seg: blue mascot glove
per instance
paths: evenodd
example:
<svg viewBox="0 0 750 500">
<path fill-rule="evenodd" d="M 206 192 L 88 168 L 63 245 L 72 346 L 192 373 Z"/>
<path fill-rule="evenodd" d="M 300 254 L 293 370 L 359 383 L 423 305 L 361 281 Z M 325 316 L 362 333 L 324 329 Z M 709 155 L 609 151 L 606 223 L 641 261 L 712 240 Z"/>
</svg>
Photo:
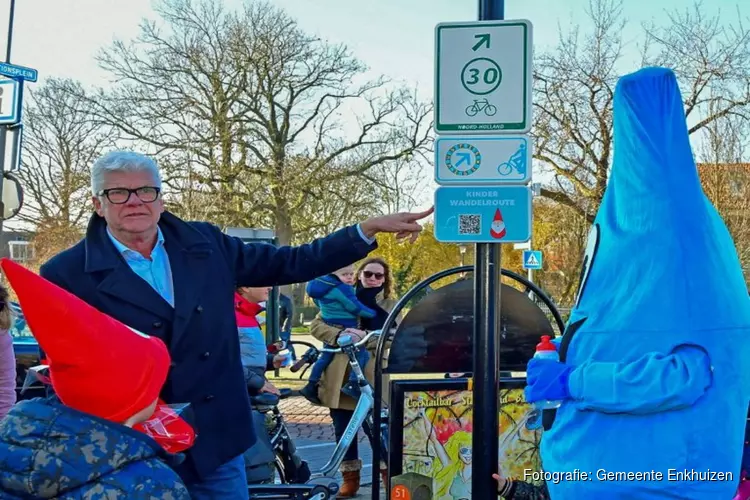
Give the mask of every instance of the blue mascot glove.
<svg viewBox="0 0 750 500">
<path fill-rule="evenodd" d="M 570 398 L 570 394 L 568 386 L 568 380 L 573 367 L 557 361 L 546 359 L 536 359 L 532 358 L 527 365 L 527 386 L 525 389 L 525 398 L 527 402 L 532 403 L 537 401 L 548 400 L 552 401 L 559 400 L 564 400 Z"/>
</svg>

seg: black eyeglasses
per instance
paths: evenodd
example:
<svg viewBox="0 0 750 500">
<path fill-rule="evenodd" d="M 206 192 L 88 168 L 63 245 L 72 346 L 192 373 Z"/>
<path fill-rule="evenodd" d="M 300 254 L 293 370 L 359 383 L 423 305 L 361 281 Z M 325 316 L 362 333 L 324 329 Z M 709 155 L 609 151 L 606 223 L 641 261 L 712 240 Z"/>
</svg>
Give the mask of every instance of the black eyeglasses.
<svg viewBox="0 0 750 500">
<path fill-rule="evenodd" d="M 368 271 L 363 271 L 363 274 L 365 278 L 369 279 L 374 277 L 374 278 L 379 280 L 384 278 L 385 274 L 384 273 L 380 273 Z"/>
<path fill-rule="evenodd" d="M 134 189 L 122 188 L 113 188 L 101 190 L 96 196 L 106 196 L 110 203 L 115 204 L 124 204 L 128 202 L 132 194 L 136 195 L 141 202 L 146 203 L 153 203 L 159 196 L 161 189 L 157 187 L 147 186 Z"/>
</svg>

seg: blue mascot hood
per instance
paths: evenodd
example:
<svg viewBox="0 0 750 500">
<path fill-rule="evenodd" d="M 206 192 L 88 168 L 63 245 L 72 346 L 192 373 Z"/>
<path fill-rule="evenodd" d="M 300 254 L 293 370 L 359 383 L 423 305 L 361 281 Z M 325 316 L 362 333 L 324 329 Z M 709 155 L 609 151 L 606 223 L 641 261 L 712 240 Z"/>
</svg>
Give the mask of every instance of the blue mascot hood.
<svg viewBox="0 0 750 500">
<path fill-rule="evenodd" d="M 576 302 L 560 348 L 561 359 L 572 367 L 568 383 L 571 398 L 563 402 L 550 429 L 543 436 L 541 451 L 543 465 L 546 472 L 560 474 L 557 482 L 548 482 L 551 496 L 557 500 L 590 499 L 731 498 L 737 486 L 750 390 L 750 300 L 737 253 L 727 228 L 703 192 L 692 152 L 679 88 L 672 70 L 648 67 L 622 78 L 616 86 L 614 101 L 614 159 L 608 184 L 589 237 Z M 564 476 L 576 469 L 588 474 L 588 481 Z"/>
<path fill-rule="evenodd" d="M 590 331 L 623 332 L 632 335 L 658 335 L 677 344 L 688 342 L 702 343 L 707 329 L 750 327 L 750 310 L 747 299 L 747 290 L 735 247 L 724 223 L 703 192 L 692 152 L 679 88 L 673 71 L 662 68 L 646 68 L 622 78 L 617 84 L 614 100 L 614 160 L 608 185 L 590 235 L 573 320 L 586 316 L 586 329 Z M 729 304 L 745 307 L 739 310 Z"/>
</svg>

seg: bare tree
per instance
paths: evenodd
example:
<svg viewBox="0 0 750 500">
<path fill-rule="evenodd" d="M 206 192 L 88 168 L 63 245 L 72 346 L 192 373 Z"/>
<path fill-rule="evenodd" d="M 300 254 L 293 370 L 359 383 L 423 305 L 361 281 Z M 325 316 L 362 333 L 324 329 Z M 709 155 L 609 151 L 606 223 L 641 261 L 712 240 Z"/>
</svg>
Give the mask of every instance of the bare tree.
<svg viewBox="0 0 750 500">
<path fill-rule="evenodd" d="M 367 183 L 376 194 L 378 202 L 378 212 L 394 213 L 413 207 L 426 192 L 428 185 L 423 175 L 424 172 L 432 169 L 432 164 L 427 161 L 417 163 L 412 157 L 385 164 L 380 168 L 373 169 L 364 174 L 362 182 Z"/>
<path fill-rule="evenodd" d="M 205 215 L 219 224 L 247 223 L 249 218 L 261 218 L 273 224 L 281 243 L 290 243 L 295 235 L 295 221 L 314 200 L 342 181 L 351 182 L 381 166 L 408 158 L 429 145 L 431 106 L 420 101 L 414 93 L 381 79 L 357 84 L 366 68 L 345 46 L 332 44 L 303 32 L 292 17 L 270 4 L 250 1 L 238 11 L 227 11 L 221 3 L 210 0 L 165 0 L 156 7 L 162 23 L 143 22 L 139 37 L 129 43 L 117 42 L 100 54 L 99 63 L 117 82 L 113 91 L 101 91 L 94 101 L 97 117 L 122 131 L 127 137 L 158 155 L 168 174 L 165 181 L 176 196 L 174 204 L 196 207 L 182 198 L 202 199 Z M 333 198 L 336 203 L 346 202 L 347 196 Z"/>
<path fill-rule="evenodd" d="M 90 198 L 90 167 L 97 157 L 114 144 L 115 136 L 111 129 L 92 120 L 89 114 L 88 100 L 80 83 L 67 79 L 51 79 L 31 92 L 25 110 L 24 147 L 21 169 L 17 174 L 23 185 L 26 203 L 18 218 L 34 226 L 38 232 L 58 230 L 62 234 L 71 231 L 75 233 L 85 224 L 91 211 Z"/>
<path fill-rule="evenodd" d="M 561 33 L 558 45 L 554 51 L 540 54 L 535 63 L 535 100 L 536 118 L 534 128 L 536 143 L 534 156 L 544 168 L 553 174 L 553 184 L 542 189 L 542 195 L 571 208 L 580 215 L 593 220 L 607 182 L 612 150 L 612 104 L 614 89 L 618 76 L 616 65 L 620 59 L 622 50 L 621 31 L 624 25 L 620 3 L 615 0 L 592 0 L 587 11 L 592 27 L 589 33 L 582 34 L 579 27 L 575 26 L 567 33 Z"/>
<path fill-rule="evenodd" d="M 587 14 L 593 27 L 584 34 L 577 25 L 562 36 L 556 49 L 540 55 L 535 64 L 535 99 L 536 119 L 534 129 L 536 141 L 535 159 L 553 175 L 553 183 L 542 190 L 544 196 L 570 207 L 580 215 L 592 222 L 606 187 L 612 158 L 612 105 L 615 86 L 622 66 L 622 31 L 626 23 L 619 0 L 591 0 Z M 728 115 L 744 116 L 750 101 L 750 36 L 739 20 L 728 26 L 722 25 L 718 16 L 705 16 L 699 3 L 690 12 L 671 14 L 669 26 L 645 26 L 646 40 L 643 63 L 671 67 L 677 73 L 682 89 L 691 133 L 699 132 L 716 120 Z"/>
<path fill-rule="evenodd" d="M 703 3 L 698 1 L 689 9 L 670 13 L 668 25 L 662 26 L 649 25 L 645 27 L 647 38 L 644 53 L 645 64 L 670 67 L 675 71 L 681 86 L 691 134 L 706 128 L 715 121 L 727 116 L 735 116 L 747 121 L 750 102 L 750 32 L 744 26 L 742 13 L 737 5 L 733 16 L 733 22 L 727 24 L 722 21 L 720 11 L 708 16 L 703 9 Z"/>
</svg>

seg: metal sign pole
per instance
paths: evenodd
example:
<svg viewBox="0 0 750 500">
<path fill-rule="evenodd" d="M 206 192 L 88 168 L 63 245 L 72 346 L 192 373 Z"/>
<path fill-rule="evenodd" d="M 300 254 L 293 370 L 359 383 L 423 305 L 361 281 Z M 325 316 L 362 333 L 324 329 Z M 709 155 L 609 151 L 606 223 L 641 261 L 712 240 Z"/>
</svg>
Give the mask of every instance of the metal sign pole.
<svg viewBox="0 0 750 500">
<path fill-rule="evenodd" d="M 5 212 L 4 201 L 2 199 L 2 195 L 5 167 L 5 158 L 7 146 L 7 141 L 8 127 L 3 125 L 0 129 L 0 235 L 2 234 L 4 213 Z M 5 62 L 10 64 L 11 56 L 14 17 L 15 11 L 15 0 L 11 0 L 10 5 L 7 40 Z"/>
<path fill-rule="evenodd" d="M 475 282 L 474 303 L 474 372 L 473 399 L 474 403 L 472 443 L 472 497 L 476 500 L 493 500 L 497 498 L 497 484 L 491 475 L 498 472 L 498 442 L 499 416 L 498 409 L 499 387 L 499 338 L 501 318 L 500 306 L 502 245 L 497 243 L 478 243 L 476 247 L 475 267 L 474 278 Z M 479 20 L 502 20 L 504 16 L 504 0 L 479 0 Z"/>
</svg>

